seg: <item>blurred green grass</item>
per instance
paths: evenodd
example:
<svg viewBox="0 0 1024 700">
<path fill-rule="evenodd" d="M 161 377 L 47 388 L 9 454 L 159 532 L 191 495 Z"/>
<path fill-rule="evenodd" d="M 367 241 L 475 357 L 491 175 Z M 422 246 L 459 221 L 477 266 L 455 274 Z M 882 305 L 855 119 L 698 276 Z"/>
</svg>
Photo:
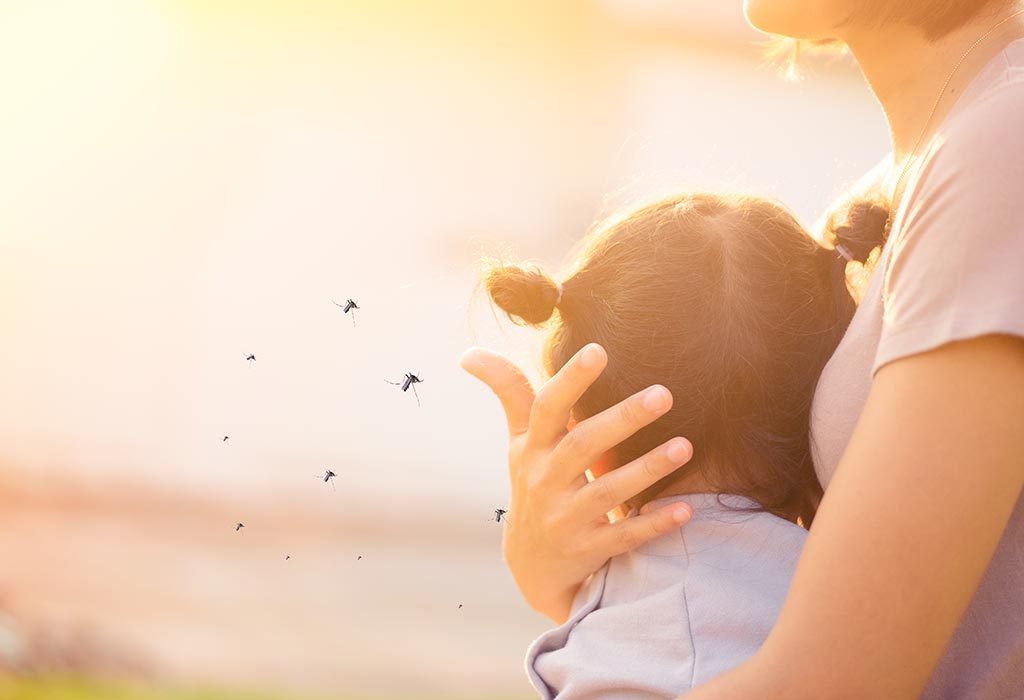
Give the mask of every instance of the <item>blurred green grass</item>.
<svg viewBox="0 0 1024 700">
<path fill-rule="evenodd" d="M 399 700 L 398 696 L 310 695 L 232 691 L 175 689 L 111 683 L 93 680 L 72 678 L 0 678 L 0 699 L 5 700 Z M 528 700 L 526 696 L 491 696 L 473 700 Z M 456 700 L 450 697 L 424 696 L 413 699 L 406 697 L 400 700 Z"/>
</svg>

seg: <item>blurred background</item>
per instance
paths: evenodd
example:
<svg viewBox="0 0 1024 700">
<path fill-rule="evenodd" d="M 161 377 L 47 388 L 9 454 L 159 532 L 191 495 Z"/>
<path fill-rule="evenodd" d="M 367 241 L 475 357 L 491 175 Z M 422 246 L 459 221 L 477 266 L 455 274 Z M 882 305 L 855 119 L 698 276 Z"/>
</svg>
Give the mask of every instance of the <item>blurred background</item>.
<svg viewBox="0 0 1024 700">
<path fill-rule="evenodd" d="M 840 190 L 886 155 L 883 116 L 847 58 L 814 62 L 803 82 L 788 82 L 763 60 L 765 38 L 745 25 L 740 0 L 576 0 L 96 1 L 2 0 L 0 18 L 0 696 L 34 697 L 179 697 L 174 689 L 219 689 L 241 697 L 434 698 L 528 698 L 523 652 L 547 623 L 522 602 L 500 558 L 501 525 L 490 519 L 507 500 L 504 421 L 496 399 L 457 368 L 457 357 L 468 344 L 486 344 L 516 357 L 537 376 L 536 336 L 498 321 L 475 286 L 481 254 L 534 259 L 557 271 L 592 222 L 628 203 L 679 188 L 748 190 L 781 198 L 810 224 Z M 388 383 L 417 372 L 419 400 Z M 358 301 L 355 322 L 331 301 Z M 339 475 L 329 484 L 313 477 L 327 468 Z"/>
</svg>

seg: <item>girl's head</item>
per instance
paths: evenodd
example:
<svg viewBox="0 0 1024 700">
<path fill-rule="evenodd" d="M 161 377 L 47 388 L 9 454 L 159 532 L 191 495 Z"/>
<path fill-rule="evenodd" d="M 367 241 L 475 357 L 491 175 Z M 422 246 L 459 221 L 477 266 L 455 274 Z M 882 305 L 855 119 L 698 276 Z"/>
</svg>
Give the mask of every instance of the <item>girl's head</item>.
<svg viewBox="0 0 1024 700">
<path fill-rule="evenodd" d="M 810 457 L 808 432 L 810 403 L 819 374 L 849 322 L 855 307 L 845 285 L 844 262 L 833 250 L 818 245 L 787 210 L 774 203 L 753 197 L 689 194 L 662 199 L 602 225 L 592 233 L 572 272 L 559 284 L 538 269 L 512 265 L 495 266 L 486 275 L 486 286 L 494 302 L 516 322 L 550 327 L 545 346 L 545 369 L 553 374 L 586 343 L 599 342 L 610 356 L 607 368 L 573 409 L 576 421 L 592 416 L 651 384 L 667 386 L 675 398 L 671 411 L 618 446 L 610 458 L 612 467 L 625 464 L 674 436 L 683 435 L 693 442 L 695 455 L 687 466 L 648 489 L 628 505 L 640 506 L 695 469 L 714 492 L 741 494 L 757 501 L 765 510 L 793 520 L 811 521 L 821 492 Z M 880 230 L 879 213 L 868 205 L 857 209 L 859 220 L 841 222 L 847 232 L 865 222 Z M 855 245 L 856 235 L 843 239 L 862 258 L 874 245 Z"/>
</svg>

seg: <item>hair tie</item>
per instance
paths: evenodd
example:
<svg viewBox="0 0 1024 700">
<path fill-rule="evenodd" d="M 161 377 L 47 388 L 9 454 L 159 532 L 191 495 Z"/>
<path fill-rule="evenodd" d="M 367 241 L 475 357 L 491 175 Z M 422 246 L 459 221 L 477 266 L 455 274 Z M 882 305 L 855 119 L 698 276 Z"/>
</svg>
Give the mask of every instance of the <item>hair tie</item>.
<svg viewBox="0 0 1024 700">
<path fill-rule="evenodd" d="M 562 299 L 563 295 L 563 288 L 562 283 L 557 281 L 553 281 L 555 286 L 557 290 L 557 296 L 553 306 L 557 307 L 560 303 Z"/>
<path fill-rule="evenodd" d="M 852 254 L 846 246 L 841 243 L 836 242 L 835 247 L 836 252 L 847 261 L 852 261 L 854 258 Z"/>
</svg>

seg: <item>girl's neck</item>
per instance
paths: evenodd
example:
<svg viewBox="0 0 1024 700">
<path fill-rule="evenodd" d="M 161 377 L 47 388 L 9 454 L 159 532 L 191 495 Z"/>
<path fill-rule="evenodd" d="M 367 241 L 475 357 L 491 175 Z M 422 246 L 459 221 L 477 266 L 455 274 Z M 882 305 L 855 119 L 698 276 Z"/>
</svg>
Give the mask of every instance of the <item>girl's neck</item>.
<svg viewBox="0 0 1024 700">
<path fill-rule="evenodd" d="M 685 473 L 681 476 L 674 480 L 664 489 L 656 495 L 656 498 L 662 498 L 666 497 L 699 493 L 707 493 L 714 492 L 715 488 L 709 480 L 702 474 L 700 470 L 692 470 Z"/>
<path fill-rule="evenodd" d="M 971 50 L 954 74 L 933 115 L 931 111 L 949 75 L 975 42 L 1000 21 L 1022 8 L 1015 3 L 1004 7 L 997 12 L 983 12 L 976 18 L 938 39 L 929 39 L 918 29 L 905 26 L 895 26 L 879 30 L 876 26 L 862 31 L 854 29 L 840 37 L 850 48 L 876 97 L 882 105 L 888 122 L 895 162 L 899 163 L 909 156 L 923 133 L 922 143 L 938 125 L 964 89 L 985 65 L 1013 39 L 1024 35 L 1024 15 L 1011 19 L 997 29 Z"/>
</svg>

